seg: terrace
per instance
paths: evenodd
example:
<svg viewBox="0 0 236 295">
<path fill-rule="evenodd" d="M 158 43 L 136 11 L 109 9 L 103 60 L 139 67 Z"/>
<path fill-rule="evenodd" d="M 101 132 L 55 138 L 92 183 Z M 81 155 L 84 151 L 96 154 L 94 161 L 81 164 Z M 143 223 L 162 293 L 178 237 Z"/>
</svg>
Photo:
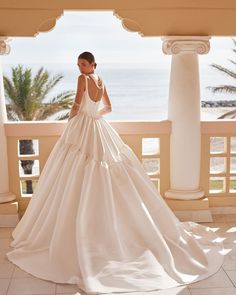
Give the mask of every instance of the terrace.
<svg viewBox="0 0 236 295">
<path fill-rule="evenodd" d="M 18 4 L 1 1 L 0 8 L 0 36 L 0 54 L 9 54 L 8 37 L 33 36 L 40 32 L 47 32 L 56 25 L 56 21 L 66 9 L 81 10 L 114 10 L 114 15 L 120 19 L 124 28 L 138 33 L 142 36 L 163 36 L 163 53 L 172 56 L 169 91 L 169 105 L 168 120 L 153 122 L 109 121 L 122 138 L 134 151 L 144 166 L 161 195 L 180 220 L 190 220 L 210 226 L 224 240 L 226 260 L 219 272 L 210 278 L 186 287 L 176 288 L 170 291 L 150 292 L 154 294 L 183 294 L 181 295 L 236 293 L 235 233 L 236 225 L 236 120 L 200 121 L 200 94 L 198 60 L 198 54 L 207 54 L 210 49 L 210 36 L 236 36 L 235 15 L 236 4 L 229 1 L 214 1 L 200 1 L 187 4 L 180 0 L 172 7 L 172 1 L 132 1 L 90 1 L 90 3 L 74 1 L 41 1 L 35 5 L 26 0 Z M 68 286 L 40 280 L 20 270 L 5 259 L 4 255 L 10 248 L 11 232 L 23 214 L 32 196 L 25 189 L 27 182 L 32 181 L 34 188 L 51 150 L 65 127 L 66 122 L 45 121 L 39 122 L 7 122 L 2 76 L 0 73 L 0 159 L 1 165 L 0 178 L 0 294 L 73 294 L 80 291 L 74 286 Z M 33 139 L 36 154 L 24 155 L 19 153 L 20 140 Z M 35 169 L 31 175 L 25 175 L 19 168 L 19 160 L 35 160 Z M 153 148 L 151 153 L 146 147 L 147 141 L 152 142 Z"/>
</svg>

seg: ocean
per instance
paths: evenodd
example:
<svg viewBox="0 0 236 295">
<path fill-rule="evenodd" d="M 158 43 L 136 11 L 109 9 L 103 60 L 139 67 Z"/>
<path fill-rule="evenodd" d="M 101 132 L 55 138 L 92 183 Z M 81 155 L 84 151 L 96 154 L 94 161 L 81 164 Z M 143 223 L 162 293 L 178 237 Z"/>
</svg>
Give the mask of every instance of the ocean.
<svg viewBox="0 0 236 295">
<path fill-rule="evenodd" d="M 170 65 L 167 65 L 166 68 L 150 67 L 140 67 L 137 65 L 113 65 L 112 64 L 99 66 L 94 72 L 102 77 L 105 83 L 108 94 L 112 103 L 113 111 L 105 116 L 109 120 L 120 120 L 157 121 L 166 120 L 168 116 L 168 98 L 170 71 Z M 76 65 L 66 64 L 25 64 L 25 66 L 33 68 L 33 74 L 42 66 L 49 71 L 51 75 L 62 74 L 63 78 L 48 95 L 46 102 L 61 92 L 69 90 L 76 90 L 77 78 L 80 73 Z M 225 78 L 218 73 L 210 72 L 210 70 L 202 69 L 200 73 L 201 98 L 205 100 L 224 99 L 233 99 L 232 95 L 214 95 L 205 87 L 218 85 L 225 82 Z M 208 112 L 202 108 L 202 119 L 217 119 L 218 112 Z M 4 64 L 3 73 L 9 77 L 11 74 L 11 65 Z M 54 120 L 61 112 L 48 118 L 48 120 Z"/>
</svg>

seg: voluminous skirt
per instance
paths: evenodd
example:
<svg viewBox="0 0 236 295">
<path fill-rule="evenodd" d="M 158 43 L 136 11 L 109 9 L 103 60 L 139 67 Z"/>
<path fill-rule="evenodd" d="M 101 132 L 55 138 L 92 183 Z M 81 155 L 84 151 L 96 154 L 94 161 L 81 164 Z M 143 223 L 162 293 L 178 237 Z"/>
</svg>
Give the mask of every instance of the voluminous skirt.
<svg viewBox="0 0 236 295">
<path fill-rule="evenodd" d="M 59 283 L 77 284 L 80 288 L 89 293 L 108 292 L 149 291 L 169 288 L 201 280 L 215 273 L 223 263 L 223 244 L 217 240 L 217 235 L 208 228 L 193 222 L 180 222 L 169 208 L 144 170 L 139 160 L 129 146 L 124 143 L 118 134 L 104 118 L 97 119 L 81 113 L 69 121 L 61 136 L 55 145 L 43 169 L 34 194 L 25 213 L 12 234 L 14 239 L 10 245 L 15 248 L 6 254 L 8 259 L 27 272 L 37 277 Z"/>
</svg>

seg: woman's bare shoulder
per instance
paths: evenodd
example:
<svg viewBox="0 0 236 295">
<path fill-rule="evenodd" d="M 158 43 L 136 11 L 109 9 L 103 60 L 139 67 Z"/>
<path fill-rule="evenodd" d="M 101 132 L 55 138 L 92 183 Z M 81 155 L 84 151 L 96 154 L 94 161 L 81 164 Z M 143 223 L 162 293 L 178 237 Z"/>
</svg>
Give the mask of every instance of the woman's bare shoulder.
<svg viewBox="0 0 236 295">
<path fill-rule="evenodd" d="M 78 77 L 78 79 L 83 79 L 83 81 L 86 77 L 86 75 L 84 74 L 80 74 Z"/>
<path fill-rule="evenodd" d="M 80 74 L 78 77 L 78 83 L 81 84 L 85 84 L 86 75 L 84 74 Z"/>
</svg>

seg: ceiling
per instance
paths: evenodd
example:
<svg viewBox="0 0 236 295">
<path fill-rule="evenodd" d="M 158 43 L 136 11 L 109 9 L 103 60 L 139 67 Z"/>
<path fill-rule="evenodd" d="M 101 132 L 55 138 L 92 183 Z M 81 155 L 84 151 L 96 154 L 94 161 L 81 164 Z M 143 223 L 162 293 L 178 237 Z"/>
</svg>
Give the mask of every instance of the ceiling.
<svg viewBox="0 0 236 295">
<path fill-rule="evenodd" d="M 0 36 L 9 37 L 35 36 L 41 32 L 47 32 L 53 29 L 56 24 L 57 19 L 63 16 L 63 11 L 68 10 L 88 11 L 91 10 L 106 10 L 113 11 L 114 17 L 119 18 L 123 27 L 129 31 L 138 32 L 142 37 L 149 36 L 236 36 L 236 0 L 226 0 L 222 1 L 216 0 L 147 0 L 143 1 L 139 0 L 91 0 L 87 1 L 75 0 L 44 0 L 36 1 L 22 0 L 18 1 L 6 0 L 0 0 Z"/>
</svg>

